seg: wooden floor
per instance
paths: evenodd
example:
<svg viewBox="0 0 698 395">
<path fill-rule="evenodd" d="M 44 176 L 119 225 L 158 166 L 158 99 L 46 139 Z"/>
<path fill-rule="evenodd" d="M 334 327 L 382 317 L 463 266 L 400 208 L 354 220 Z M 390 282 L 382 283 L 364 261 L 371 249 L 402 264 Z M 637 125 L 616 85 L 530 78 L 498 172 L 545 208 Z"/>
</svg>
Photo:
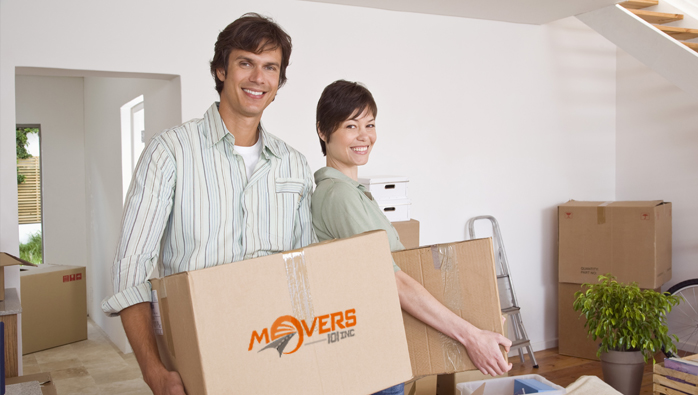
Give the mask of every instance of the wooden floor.
<svg viewBox="0 0 698 395">
<path fill-rule="evenodd" d="M 526 362 L 522 364 L 518 356 L 509 359 L 513 366 L 512 370 L 509 372 L 509 376 L 514 376 L 526 374 L 537 374 L 542 376 L 554 383 L 559 385 L 565 387 L 577 380 L 580 376 L 591 375 L 596 376 L 603 379 L 601 362 L 591 360 L 559 355 L 557 348 L 536 352 L 535 355 L 540 368 L 533 368 L 530 360 L 526 356 Z M 645 367 L 642 386 L 640 395 L 650 395 L 653 393 L 652 388 L 652 362 L 650 361 Z M 656 362 L 659 363 L 663 361 L 663 355 L 655 355 Z"/>
</svg>

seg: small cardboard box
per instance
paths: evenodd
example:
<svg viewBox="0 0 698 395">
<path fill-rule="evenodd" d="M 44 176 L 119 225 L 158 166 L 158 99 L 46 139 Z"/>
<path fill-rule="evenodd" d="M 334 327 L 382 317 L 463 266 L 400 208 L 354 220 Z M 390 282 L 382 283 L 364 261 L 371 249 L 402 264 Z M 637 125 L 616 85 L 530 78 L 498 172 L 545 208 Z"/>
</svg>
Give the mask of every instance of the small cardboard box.
<svg viewBox="0 0 698 395">
<path fill-rule="evenodd" d="M 49 372 L 43 372 L 45 373 L 40 373 L 9 378 L 6 378 L 6 385 L 11 385 L 24 383 L 28 382 L 37 381 L 41 388 L 42 395 L 57 395 L 57 392 L 51 376 Z"/>
<path fill-rule="evenodd" d="M 4 252 L 0 252 L 0 300 L 4 300 L 5 296 L 4 267 L 16 265 L 37 266 L 32 263 L 19 258 L 13 255 Z"/>
<path fill-rule="evenodd" d="M 481 329 L 504 334 L 495 268 L 495 264 L 491 237 L 487 238 L 394 252 L 393 257 L 396 264 L 407 274 L 423 285 L 435 298 L 459 316 Z M 409 349 L 413 375 L 417 377 L 436 374 L 445 374 L 477 369 L 470 360 L 464 347 L 456 341 L 446 336 L 403 311 L 403 316 Z M 506 353 L 502 350 L 505 360 Z"/>
<path fill-rule="evenodd" d="M 583 289 L 581 284 L 559 283 L 558 286 L 558 354 L 588 359 L 599 360 L 596 354 L 602 340 L 598 339 L 595 341 L 587 336 L 587 328 L 584 327 L 586 320 L 579 311 L 574 311 L 573 306 L 575 298 L 575 293 Z M 654 290 L 661 291 L 661 287 Z"/>
<path fill-rule="evenodd" d="M 43 264 L 35 267 L 21 267 L 20 274 L 22 313 L 22 339 L 23 355 L 87 339 L 87 319 L 85 267 L 47 264 Z"/>
<path fill-rule="evenodd" d="M 420 226 L 419 221 L 412 219 L 408 221 L 393 222 L 392 225 L 396 230 L 399 236 L 401 242 L 406 249 L 410 249 L 419 247 L 419 232 Z"/>
<path fill-rule="evenodd" d="M 387 236 L 384 231 L 375 231 L 340 240 L 328 241 L 297 250 L 174 275 L 151 281 L 158 303 L 153 303 L 156 332 L 161 357 L 167 367 L 179 371 L 188 394 L 363 394 L 372 393 L 406 381 L 412 377 L 408 351 Z"/>
<path fill-rule="evenodd" d="M 595 282 L 600 274 L 613 273 L 621 283 L 637 282 L 641 288 L 657 288 L 671 279 L 672 271 L 672 204 L 661 200 L 649 201 L 586 202 L 573 200 L 559 206 L 559 283 L 584 283 Z"/>
</svg>

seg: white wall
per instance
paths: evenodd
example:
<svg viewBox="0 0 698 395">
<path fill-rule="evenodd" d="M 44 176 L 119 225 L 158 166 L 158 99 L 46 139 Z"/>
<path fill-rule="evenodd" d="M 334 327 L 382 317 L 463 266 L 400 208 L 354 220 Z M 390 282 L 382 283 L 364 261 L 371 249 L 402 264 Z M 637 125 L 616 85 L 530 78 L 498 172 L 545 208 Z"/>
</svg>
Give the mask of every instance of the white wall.
<svg viewBox="0 0 698 395">
<path fill-rule="evenodd" d="M 83 109 L 83 79 L 70 77 L 57 78 L 34 76 L 16 76 L 16 122 L 22 124 L 41 124 L 42 198 L 42 232 L 44 245 L 43 262 L 63 265 L 86 266 L 87 262 L 86 238 L 85 186 L 85 179 Z"/>
<path fill-rule="evenodd" d="M 617 184 L 616 197 L 620 200 L 640 200 L 661 199 L 672 202 L 673 262 L 673 278 L 663 287 L 664 291 L 680 281 L 698 277 L 698 181 L 698 99 L 681 90 L 653 71 L 621 50 L 618 50 L 617 94 Z"/>
<path fill-rule="evenodd" d="M 85 77 L 85 159 L 87 176 L 86 180 L 87 200 L 90 261 L 88 268 L 88 307 L 91 317 L 109 335 L 112 340 L 122 351 L 127 352 L 130 348 L 119 318 L 108 318 L 101 312 L 101 301 L 112 293 L 111 270 L 121 225 L 123 203 L 121 159 L 121 132 L 120 107 L 140 95 L 144 95 L 146 141 L 158 132 L 181 123 L 180 88 L 179 79 L 169 80 L 124 78 Z"/>
<path fill-rule="evenodd" d="M 374 93 L 379 105 L 378 129 L 379 141 L 370 163 L 360 174 L 395 174 L 409 176 L 413 216 L 422 222 L 422 241 L 428 243 L 464 239 L 466 219 L 479 214 L 494 214 L 500 221 L 529 336 L 538 350 L 556 345 L 556 239 L 555 206 L 569 198 L 609 200 L 615 198 L 615 47 L 574 19 L 536 26 L 406 13 L 289 0 L 172 2 L 164 10 L 158 2 L 97 3 L 84 0 L 68 2 L 0 2 L 0 131 L 12 130 L 14 122 L 13 73 L 16 66 L 46 67 L 181 75 L 183 120 L 201 116 L 216 96 L 208 69 L 217 32 L 238 16 L 251 10 L 274 16 L 295 40 L 288 82 L 264 116 L 265 127 L 306 154 L 314 170 L 324 164 L 314 131 L 314 109 L 322 87 L 338 78 L 364 81 Z M 2 249 L 15 248 L 7 235 L 16 238 L 16 197 L 11 192 L 15 165 L 10 156 L 15 146 L 8 132 L 0 132 L 0 204 Z M 36 29 L 21 29 L 22 21 L 31 16 Z"/>
</svg>

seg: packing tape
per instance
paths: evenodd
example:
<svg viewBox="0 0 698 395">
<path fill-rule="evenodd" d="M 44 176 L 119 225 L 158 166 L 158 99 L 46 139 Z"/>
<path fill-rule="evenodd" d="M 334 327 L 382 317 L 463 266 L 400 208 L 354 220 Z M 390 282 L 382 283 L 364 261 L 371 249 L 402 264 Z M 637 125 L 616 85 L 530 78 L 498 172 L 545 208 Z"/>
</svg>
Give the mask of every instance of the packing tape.
<svg viewBox="0 0 698 395">
<path fill-rule="evenodd" d="M 432 256 L 435 268 L 440 271 L 444 298 L 443 304 L 452 311 L 458 311 L 463 309 L 462 295 L 459 271 L 457 257 L 453 245 L 445 245 L 440 245 L 432 246 Z M 444 360 L 444 366 L 449 370 L 454 372 L 463 370 L 465 367 L 463 362 L 465 349 L 459 342 L 445 335 L 440 334 Z"/>
<path fill-rule="evenodd" d="M 601 225 L 606 223 L 606 207 L 607 206 L 613 202 L 611 201 L 607 201 L 597 206 L 597 224 Z"/>
<path fill-rule="evenodd" d="M 314 312 L 310 290 L 305 258 L 303 251 L 293 251 L 295 252 L 284 253 L 283 258 L 285 263 L 285 267 L 288 287 L 292 305 L 293 316 L 300 320 L 312 321 L 314 317 Z"/>
</svg>

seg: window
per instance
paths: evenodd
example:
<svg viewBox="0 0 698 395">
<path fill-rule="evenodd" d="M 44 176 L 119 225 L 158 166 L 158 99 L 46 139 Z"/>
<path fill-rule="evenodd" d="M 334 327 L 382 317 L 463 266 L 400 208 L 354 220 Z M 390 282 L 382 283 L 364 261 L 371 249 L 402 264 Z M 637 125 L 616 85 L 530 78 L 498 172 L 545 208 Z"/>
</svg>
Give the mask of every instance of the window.
<svg viewBox="0 0 698 395">
<path fill-rule="evenodd" d="M 142 152 L 145 146 L 145 120 L 144 99 L 143 94 L 125 104 L 121 108 L 122 152 L 122 166 L 123 198 L 125 200 L 134 170 Z"/>
</svg>

